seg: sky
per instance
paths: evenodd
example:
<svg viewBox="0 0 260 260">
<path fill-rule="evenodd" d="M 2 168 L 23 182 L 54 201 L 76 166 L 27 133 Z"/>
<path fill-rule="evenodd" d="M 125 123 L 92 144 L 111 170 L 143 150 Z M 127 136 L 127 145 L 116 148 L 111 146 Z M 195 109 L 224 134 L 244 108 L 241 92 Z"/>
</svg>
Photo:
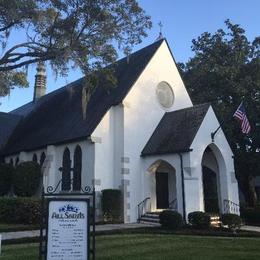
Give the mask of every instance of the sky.
<svg viewBox="0 0 260 260">
<path fill-rule="evenodd" d="M 169 0 L 137 0 L 140 5 L 152 19 L 153 25 L 152 29 L 148 33 L 148 37 L 144 39 L 142 43 L 134 47 L 134 51 L 142 48 L 154 42 L 159 34 L 159 22 L 163 23 L 162 31 L 163 35 L 167 40 L 175 58 L 176 62 L 185 62 L 194 55 L 191 50 L 192 40 L 206 31 L 213 33 L 220 28 L 225 28 L 224 23 L 225 19 L 230 19 L 232 23 L 240 24 L 245 31 L 248 38 L 251 42 L 255 37 L 260 36 L 260 17 L 259 13 L 260 7 L 260 0 Z M 33 95 L 34 78 L 36 71 L 36 66 L 31 66 L 28 71 L 28 79 L 31 87 L 24 89 L 13 89 L 8 97 L 0 98 L 0 111 L 4 112 L 8 112 L 22 105 L 32 101 Z M 56 78 L 50 69 L 47 69 L 47 93 L 63 86 L 81 77 L 81 73 L 77 71 L 71 71 L 67 78 Z"/>
</svg>

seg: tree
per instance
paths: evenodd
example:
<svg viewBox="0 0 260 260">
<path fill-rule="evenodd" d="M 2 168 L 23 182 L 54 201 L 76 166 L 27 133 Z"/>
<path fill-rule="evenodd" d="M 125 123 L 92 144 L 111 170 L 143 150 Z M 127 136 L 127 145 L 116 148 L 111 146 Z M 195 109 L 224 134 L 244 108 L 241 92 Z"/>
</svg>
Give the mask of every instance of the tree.
<svg viewBox="0 0 260 260">
<path fill-rule="evenodd" d="M 238 25 L 225 20 L 226 30 L 220 29 L 214 34 L 206 32 L 193 41 L 192 49 L 195 55 L 185 64 L 179 64 L 185 83 L 194 103 L 200 103 L 211 102 L 221 122 L 223 122 L 223 129 L 227 136 L 235 156 L 235 162 L 236 174 L 239 185 L 245 196 L 248 205 L 253 206 L 256 204 L 256 195 L 253 183 L 253 177 L 260 174 L 260 129 L 256 129 L 256 123 L 260 122 L 260 37 L 256 37 L 251 43 L 247 38 L 243 29 Z M 232 117 L 236 109 L 243 100 L 249 120 L 251 124 L 252 130 L 248 136 L 243 135 L 238 124 Z"/>
<path fill-rule="evenodd" d="M 28 85 L 26 78 L 26 69 L 29 65 L 34 63 L 48 61 L 57 75 L 65 76 L 69 68 L 79 67 L 86 74 L 95 71 L 116 60 L 118 50 L 123 50 L 126 54 L 130 52 L 133 45 L 141 42 L 142 38 L 147 36 L 146 32 L 151 26 L 151 22 L 150 18 L 138 4 L 136 0 L 0 0 L 0 40 L 2 51 L 0 58 L 0 96 L 6 96 L 14 86 L 24 87 Z M 16 43 L 10 46 L 8 40 L 18 32 L 26 37 L 15 38 Z"/>
</svg>

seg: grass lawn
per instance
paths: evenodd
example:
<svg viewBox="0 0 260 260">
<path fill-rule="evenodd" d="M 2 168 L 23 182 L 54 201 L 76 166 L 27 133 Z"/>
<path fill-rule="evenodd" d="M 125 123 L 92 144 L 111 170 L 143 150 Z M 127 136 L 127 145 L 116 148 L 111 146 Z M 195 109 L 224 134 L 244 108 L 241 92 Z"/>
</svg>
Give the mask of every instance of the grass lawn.
<svg viewBox="0 0 260 260">
<path fill-rule="evenodd" d="M 180 260 L 178 259 L 189 260 L 195 259 L 204 260 L 226 260 L 239 259 L 243 260 L 260 259 L 260 238 L 237 238 L 203 237 L 172 235 L 148 234 L 127 234 L 125 235 L 115 235 L 97 236 L 97 247 L 96 252 L 97 260 L 127 260 L 131 259 L 138 260 L 168 260 Z M 38 253 L 38 244 L 22 244 L 18 245 L 9 245 L 3 246 L 2 254 L 0 258 L 2 260 L 33 260 L 37 259 Z"/>
</svg>

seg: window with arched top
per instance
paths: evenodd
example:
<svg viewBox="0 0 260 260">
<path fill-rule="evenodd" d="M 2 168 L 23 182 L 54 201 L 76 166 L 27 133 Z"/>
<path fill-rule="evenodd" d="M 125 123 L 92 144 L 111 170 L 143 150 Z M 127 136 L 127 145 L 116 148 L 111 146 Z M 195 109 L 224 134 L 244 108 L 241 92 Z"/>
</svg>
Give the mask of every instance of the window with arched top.
<svg viewBox="0 0 260 260">
<path fill-rule="evenodd" d="M 68 148 L 67 147 L 64 151 L 63 155 L 62 168 L 62 189 L 63 191 L 67 191 L 70 190 L 71 180 L 70 171 L 71 173 L 71 167 L 70 152 Z"/>
<path fill-rule="evenodd" d="M 42 152 L 40 159 L 40 166 L 42 167 L 44 162 L 46 158 L 46 156 L 44 152 Z"/>
<path fill-rule="evenodd" d="M 36 163 L 38 162 L 37 156 L 34 152 L 33 156 L 32 161 Z"/>
<path fill-rule="evenodd" d="M 74 154 L 74 163 L 73 180 L 73 190 L 75 191 L 79 191 L 81 188 L 81 180 L 82 162 L 82 151 L 80 146 L 78 145 L 77 144 Z"/>
<path fill-rule="evenodd" d="M 13 158 L 11 158 L 9 163 L 13 166 L 14 164 Z"/>
<path fill-rule="evenodd" d="M 16 157 L 15 164 L 16 167 L 19 163 L 19 157 Z"/>
</svg>

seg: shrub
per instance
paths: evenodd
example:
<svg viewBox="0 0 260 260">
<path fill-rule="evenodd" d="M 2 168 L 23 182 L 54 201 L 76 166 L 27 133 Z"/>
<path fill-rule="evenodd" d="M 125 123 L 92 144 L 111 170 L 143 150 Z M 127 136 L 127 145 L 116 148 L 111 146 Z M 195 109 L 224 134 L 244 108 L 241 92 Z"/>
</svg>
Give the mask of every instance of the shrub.
<svg viewBox="0 0 260 260">
<path fill-rule="evenodd" d="M 255 208 L 241 208 L 241 216 L 245 222 L 246 224 L 255 225 L 260 225 L 260 208 L 259 206 Z"/>
<path fill-rule="evenodd" d="M 15 170 L 14 179 L 14 191 L 17 196 L 28 197 L 35 195 L 36 192 L 39 187 L 40 182 L 41 170 L 40 165 L 34 162 L 23 162 L 19 164 Z"/>
<path fill-rule="evenodd" d="M 0 196 L 7 195 L 8 193 L 11 189 L 11 187 L 13 179 L 14 169 L 12 165 L 10 164 L 1 163 L 0 166 Z"/>
<path fill-rule="evenodd" d="M 175 229 L 174 230 L 181 228 L 183 225 L 183 219 L 181 214 L 176 211 L 169 210 L 165 210 L 161 212 L 159 216 L 160 222 L 163 228 Z"/>
<path fill-rule="evenodd" d="M 227 213 L 229 214 L 223 214 L 221 218 L 223 225 L 227 225 L 229 229 L 234 230 L 239 229 L 242 223 L 240 216 L 239 216 L 235 214 Z"/>
<path fill-rule="evenodd" d="M 39 199 L 27 198 L 13 198 L 3 197 L 1 198 L 0 199 L 0 222 L 6 223 L 21 224 L 29 224 L 38 225 L 40 224 L 41 208 L 41 202 Z"/>
<path fill-rule="evenodd" d="M 210 217 L 207 213 L 199 211 L 195 211 L 188 214 L 188 220 L 191 225 L 195 228 L 202 229 L 206 229 L 210 227 Z"/>
<path fill-rule="evenodd" d="M 104 189 L 106 190 L 102 190 L 102 194 L 101 199 L 102 209 L 103 213 L 104 221 L 109 222 L 121 222 L 122 220 L 122 202 L 121 191 L 116 189 Z"/>
</svg>

